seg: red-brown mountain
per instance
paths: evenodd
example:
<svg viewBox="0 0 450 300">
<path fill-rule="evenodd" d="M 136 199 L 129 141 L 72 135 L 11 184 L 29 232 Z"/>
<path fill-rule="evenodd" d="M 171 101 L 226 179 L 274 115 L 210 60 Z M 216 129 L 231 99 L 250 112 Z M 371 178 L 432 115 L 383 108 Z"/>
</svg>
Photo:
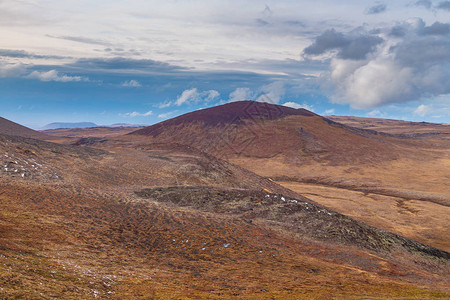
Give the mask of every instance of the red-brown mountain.
<svg viewBox="0 0 450 300">
<path fill-rule="evenodd" d="M 381 135 L 373 131 L 358 129 L 334 122 L 304 109 L 298 109 L 272 104 L 253 101 L 240 101 L 196 111 L 135 131 L 129 134 L 148 136 L 151 142 L 158 142 L 167 143 L 176 142 L 192 146 L 220 157 L 232 157 L 241 156 L 265 158 L 281 155 L 295 163 L 313 159 L 319 161 L 362 161 L 392 158 L 394 152 L 390 142 L 391 138 L 386 135 Z"/>
<path fill-rule="evenodd" d="M 224 126 L 230 124 L 243 124 L 249 121 L 274 120 L 293 115 L 310 116 L 314 116 L 315 114 L 304 109 L 298 109 L 266 103 L 251 101 L 240 101 L 214 107 L 191 112 L 133 132 L 137 134 L 147 135 L 155 137 L 164 132 L 165 128 L 173 126 L 177 126 L 182 124 L 199 123 L 205 126 Z"/>
</svg>

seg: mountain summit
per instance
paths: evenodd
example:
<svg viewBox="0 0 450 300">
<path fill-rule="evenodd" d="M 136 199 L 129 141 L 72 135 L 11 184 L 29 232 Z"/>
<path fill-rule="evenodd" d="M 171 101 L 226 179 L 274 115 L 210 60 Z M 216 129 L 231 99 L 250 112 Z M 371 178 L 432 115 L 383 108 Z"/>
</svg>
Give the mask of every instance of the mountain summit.
<svg viewBox="0 0 450 300">
<path fill-rule="evenodd" d="M 382 158 L 384 156 L 392 156 L 392 152 L 387 152 L 389 147 L 385 142 L 383 137 L 375 133 L 346 126 L 332 121 L 304 109 L 296 109 L 279 105 L 250 101 L 240 101 L 188 113 L 172 119 L 135 131 L 129 134 L 147 136 L 151 142 L 164 143 L 180 143 L 194 147 L 219 157 L 245 156 L 249 157 L 268 158 L 281 155 L 293 162 L 303 162 L 312 160 L 321 161 L 345 160 Z"/>
<path fill-rule="evenodd" d="M 263 120 L 274 120 L 286 117 L 291 115 L 306 116 L 315 116 L 315 114 L 305 109 L 298 109 L 267 103 L 247 100 L 243 101 L 234 102 L 188 113 L 133 132 L 132 134 L 146 135 L 155 137 L 162 133 L 166 127 L 177 126 L 183 124 L 197 123 L 206 126 L 224 126 L 230 124 L 242 124 L 245 122 L 249 122 Z"/>
</svg>

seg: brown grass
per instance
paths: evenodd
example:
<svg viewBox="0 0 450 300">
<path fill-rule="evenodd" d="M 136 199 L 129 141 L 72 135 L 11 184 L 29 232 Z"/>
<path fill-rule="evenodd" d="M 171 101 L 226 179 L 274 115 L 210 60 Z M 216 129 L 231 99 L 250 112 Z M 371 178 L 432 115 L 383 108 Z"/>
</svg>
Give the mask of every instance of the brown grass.
<svg viewBox="0 0 450 300">
<path fill-rule="evenodd" d="M 1 293 L 6 297 L 25 297 L 92 298 L 96 295 L 101 297 L 126 298 L 186 299 L 205 298 L 227 299 L 233 297 L 248 299 L 270 299 L 274 297 L 284 299 L 307 297 L 327 299 L 331 297 L 356 298 L 367 296 L 409 298 L 434 298 L 447 297 L 446 293 L 400 281 L 402 270 L 394 264 L 386 264 L 382 258 L 375 258 L 375 271 L 365 271 L 350 265 L 343 264 L 336 254 L 342 249 L 341 255 L 348 254 L 350 249 L 345 247 L 328 246 L 274 232 L 257 225 L 251 225 L 241 220 L 199 213 L 191 210 L 160 206 L 155 203 L 129 204 L 123 202 L 124 197 L 110 198 L 88 194 L 75 195 L 68 190 L 59 192 L 52 188 L 44 188 L 39 185 L 20 186 L 3 184 L 0 197 L 2 212 L 0 217 L 3 233 L 0 242 L 0 262 L 4 267 L 0 272 Z M 409 269 L 432 280 L 435 288 L 442 284 L 435 276 L 427 272 Z M 352 253 L 357 256 L 368 257 L 364 251 L 353 249 Z M 224 242 L 230 243 L 231 247 L 224 248 Z"/>
<path fill-rule="evenodd" d="M 328 116 L 327 118 L 340 123 L 350 126 L 365 129 L 373 130 L 390 134 L 419 137 L 424 138 L 437 138 L 450 139 L 450 124 L 442 124 L 423 122 L 414 122 L 397 120 L 374 118 L 370 118 L 347 116 Z"/>
<path fill-rule="evenodd" d="M 290 182 L 278 182 L 286 187 L 298 192 L 329 208 L 371 225 L 391 232 L 395 232 L 401 235 L 436 247 L 450 252 L 450 242 L 447 234 L 450 230 L 450 207 L 427 201 L 407 200 L 398 197 L 386 196 L 373 193 L 367 193 L 328 186 Z"/>
</svg>

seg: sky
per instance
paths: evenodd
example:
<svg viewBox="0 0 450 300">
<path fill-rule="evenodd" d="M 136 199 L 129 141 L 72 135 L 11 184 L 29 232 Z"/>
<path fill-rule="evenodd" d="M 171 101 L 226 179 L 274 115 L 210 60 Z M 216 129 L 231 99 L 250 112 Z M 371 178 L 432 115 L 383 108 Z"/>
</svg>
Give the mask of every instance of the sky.
<svg viewBox="0 0 450 300">
<path fill-rule="evenodd" d="M 232 1 L 204 0 L 166 1 L 138 0 L 119 1 L 51 0 L 0 0 L 0 116 L 36 129 L 52 122 L 94 122 L 100 125 L 121 123 L 150 125 L 187 112 L 239 100 L 265 101 L 297 108 L 305 108 L 321 115 L 346 115 L 444 123 L 450 123 L 450 1 L 411 0 L 381 1 L 352 0 L 348 1 L 319 0 L 313 1 L 294 0 L 264 1 L 248 0 Z"/>
</svg>

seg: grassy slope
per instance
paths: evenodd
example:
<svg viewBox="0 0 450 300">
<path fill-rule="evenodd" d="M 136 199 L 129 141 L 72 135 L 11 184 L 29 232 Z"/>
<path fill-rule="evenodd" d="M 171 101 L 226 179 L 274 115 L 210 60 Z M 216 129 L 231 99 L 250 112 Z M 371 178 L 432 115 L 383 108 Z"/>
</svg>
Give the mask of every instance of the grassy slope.
<svg viewBox="0 0 450 300">
<path fill-rule="evenodd" d="M 270 298 L 274 296 L 285 298 L 308 296 L 327 298 L 340 295 L 345 297 L 367 295 L 408 298 L 445 297 L 449 294 L 399 282 L 400 278 L 411 272 L 422 278 L 420 286 L 432 279 L 435 289 L 445 283 L 428 271 L 398 265 L 378 256 L 343 246 L 330 246 L 316 242 L 291 237 L 265 227 L 248 223 L 239 218 L 199 213 L 195 210 L 162 205 L 154 202 L 138 203 L 122 196 L 115 198 L 82 194 L 74 195 L 69 189 L 65 191 L 39 185 L 22 186 L 3 184 L 0 197 L 2 208 L 1 218 L 0 261 L 4 267 L 0 273 L 1 294 L 9 297 L 18 296 L 30 298 L 39 297 L 90 297 L 111 295 L 116 298 L 133 297 L 227 298 L 234 296 L 249 298 Z M 354 262 L 341 263 L 350 256 Z M 362 266 L 355 267 L 355 262 Z"/>
<path fill-rule="evenodd" d="M 268 220 L 204 209 L 190 205 L 181 206 L 154 199 L 142 199 L 133 193 L 144 188 L 175 185 L 212 185 L 238 188 L 267 189 L 277 193 L 296 195 L 270 181 L 256 176 L 193 149 L 172 145 L 168 149 L 164 145 L 123 149 L 117 145 L 107 146 L 113 153 L 70 146 L 62 146 L 23 139 L 5 139 L 1 151 L 8 151 L 9 160 L 13 159 L 31 175 L 23 177 L 13 172 L 3 172 L 0 177 L 0 199 L 1 203 L 0 226 L 0 262 L 5 267 L 0 270 L 0 292 L 7 297 L 65 297 L 82 298 L 100 296 L 144 298 L 230 298 L 231 296 L 256 299 L 277 297 L 286 299 L 302 297 L 329 298 L 333 296 L 356 297 L 367 296 L 409 298 L 448 297 L 444 275 L 449 269 L 444 265 L 402 252 L 384 253 L 305 236 L 289 228 L 289 223 L 279 226 Z M 35 161 L 42 165 L 42 170 L 27 166 L 31 152 Z M 231 192 L 228 201 L 239 198 Z M 241 204 L 254 205 L 251 199 Z"/>
</svg>

